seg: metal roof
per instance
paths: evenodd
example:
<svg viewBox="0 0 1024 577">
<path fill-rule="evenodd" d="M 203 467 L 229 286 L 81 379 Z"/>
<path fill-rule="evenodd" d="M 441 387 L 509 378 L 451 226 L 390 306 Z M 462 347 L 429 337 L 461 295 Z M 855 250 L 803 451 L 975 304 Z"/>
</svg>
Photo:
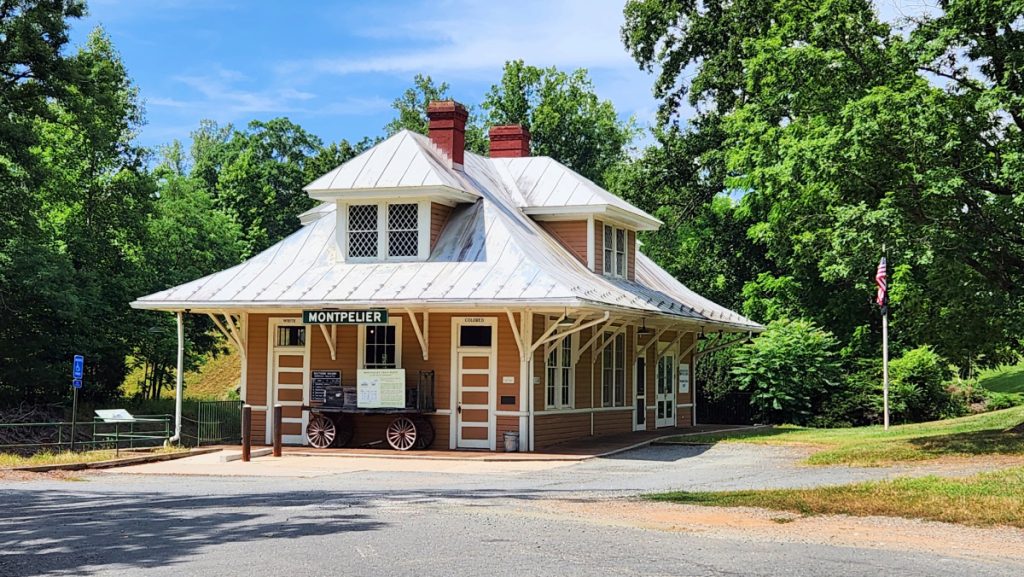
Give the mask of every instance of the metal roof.
<svg viewBox="0 0 1024 577">
<path fill-rule="evenodd" d="M 132 303 L 135 308 L 164 310 L 193 309 L 310 308 L 344 306 L 555 306 L 560 307 L 593 306 L 655 316 L 663 315 L 706 325 L 756 331 L 761 326 L 692 292 L 638 251 L 635 261 L 636 282 L 608 277 L 590 271 L 538 225 L 519 205 L 526 195 L 503 169 L 506 163 L 466 153 L 464 171 L 446 167 L 433 179 L 459 185 L 478 198 L 475 202 L 457 204 L 427 261 L 360 263 L 345 262 L 335 257 L 336 203 L 325 203 L 303 214 L 304 227 L 242 264 L 185 284 L 146 296 Z M 341 177 L 347 182 L 384 182 L 388 187 L 404 179 L 433 144 L 424 136 L 402 132 L 377 146 L 392 152 L 372 154 L 346 170 L 360 156 L 315 181 L 336 188 Z M 376 163 L 386 163 L 390 168 L 365 170 Z M 377 172 L 402 171 L 399 177 Z"/>
<path fill-rule="evenodd" d="M 549 157 L 522 157 L 490 159 L 509 184 L 520 192 L 522 198 L 520 206 L 529 214 L 550 214 L 583 213 L 599 209 L 606 210 L 613 209 L 612 214 L 618 213 L 642 230 L 655 230 L 662 224 L 660 220 L 600 187 L 595 183 Z"/>
</svg>

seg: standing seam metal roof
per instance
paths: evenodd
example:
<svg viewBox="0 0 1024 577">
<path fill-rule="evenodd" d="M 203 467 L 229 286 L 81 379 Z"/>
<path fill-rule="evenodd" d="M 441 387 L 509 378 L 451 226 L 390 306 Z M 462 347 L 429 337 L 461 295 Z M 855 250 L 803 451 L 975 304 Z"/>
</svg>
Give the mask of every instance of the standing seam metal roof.
<svg viewBox="0 0 1024 577">
<path fill-rule="evenodd" d="M 481 197 L 474 203 L 457 204 L 427 261 L 359 263 L 341 262 L 336 255 L 336 205 L 327 202 L 302 215 L 306 225 L 268 249 L 238 265 L 179 286 L 145 296 L 132 303 L 133 307 L 159 310 L 220 308 L 357 306 L 432 303 L 486 305 L 495 303 L 549 306 L 595 305 L 630 310 L 640 314 L 663 315 L 704 324 L 744 330 L 760 330 L 757 324 L 692 292 L 638 251 L 635 260 L 635 281 L 606 277 L 589 270 L 522 211 L 521 201 L 535 195 L 544 196 L 544 203 L 558 202 L 556 194 L 573 199 L 580 187 L 597 187 L 551 159 L 489 159 L 467 152 L 463 172 L 436 158 L 440 152 L 426 136 L 403 131 L 313 182 L 306 190 L 343 184 L 363 190 L 382 184 L 386 187 L 423 186 L 423 182 L 452 187 Z M 523 175 L 532 170 L 539 174 L 528 192 L 523 192 Z M 588 201 L 605 202 L 611 194 L 602 190 L 600 196 L 589 190 Z M 425 177 L 412 169 L 425 161 L 430 165 Z M 410 177 L 420 184 L 409 184 Z"/>
</svg>

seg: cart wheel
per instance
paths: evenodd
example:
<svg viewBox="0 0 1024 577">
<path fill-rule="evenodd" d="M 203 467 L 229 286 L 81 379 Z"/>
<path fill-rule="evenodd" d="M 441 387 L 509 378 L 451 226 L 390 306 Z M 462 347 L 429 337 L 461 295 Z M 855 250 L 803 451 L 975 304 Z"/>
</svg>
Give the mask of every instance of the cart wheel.
<svg viewBox="0 0 1024 577">
<path fill-rule="evenodd" d="M 415 422 L 417 429 L 418 437 L 414 446 L 414 449 L 421 450 L 429 448 L 435 439 L 435 430 L 430 420 L 426 418 L 416 418 Z"/>
<path fill-rule="evenodd" d="M 413 421 L 406 417 L 398 417 L 389 425 L 386 431 L 386 435 L 388 443 L 393 449 L 401 451 L 406 451 L 414 447 L 418 437 L 417 428 Z"/>
<path fill-rule="evenodd" d="M 332 446 L 337 447 L 343 447 L 347 446 L 354 436 L 354 424 L 353 419 L 346 415 L 339 415 L 336 424 L 337 435 Z"/>
<path fill-rule="evenodd" d="M 306 431 L 307 440 L 311 446 L 321 449 L 329 447 L 336 438 L 336 426 L 332 420 L 322 415 L 317 414 L 311 417 L 307 426 Z"/>
</svg>

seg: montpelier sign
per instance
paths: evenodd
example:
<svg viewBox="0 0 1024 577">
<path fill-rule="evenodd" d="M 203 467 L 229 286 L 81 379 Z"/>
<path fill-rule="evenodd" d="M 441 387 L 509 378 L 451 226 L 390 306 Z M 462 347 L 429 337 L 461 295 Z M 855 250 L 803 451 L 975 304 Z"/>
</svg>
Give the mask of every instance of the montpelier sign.
<svg viewBox="0 0 1024 577">
<path fill-rule="evenodd" d="M 371 309 L 367 310 L 304 310 L 302 319 L 304 324 L 386 324 L 388 321 L 388 312 L 384 309 Z"/>
</svg>

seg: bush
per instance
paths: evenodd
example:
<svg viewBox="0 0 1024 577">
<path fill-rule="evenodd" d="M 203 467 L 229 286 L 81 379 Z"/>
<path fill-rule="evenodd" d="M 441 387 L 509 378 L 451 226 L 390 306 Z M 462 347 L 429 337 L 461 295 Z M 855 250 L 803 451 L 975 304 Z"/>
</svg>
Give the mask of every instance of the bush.
<svg viewBox="0 0 1024 577">
<path fill-rule="evenodd" d="M 810 423 L 838 381 L 839 367 L 835 352 L 837 341 L 832 334 L 819 328 L 808 320 L 785 320 L 771 322 L 764 332 L 750 344 L 737 349 L 733 371 L 742 389 L 752 393 L 752 401 L 758 421 L 768 423 L 789 423 L 803 425 Z"/>
<path fill-rule="evenodd" d="M 966 414 L 966 406 L 956 401 L 948 385 L 953 376 L 947 361 L 926 345 L 907 352 L 890 363 L 890 410 L 891 420 L 895 422 L 922 422 Z"/>
</svg>

